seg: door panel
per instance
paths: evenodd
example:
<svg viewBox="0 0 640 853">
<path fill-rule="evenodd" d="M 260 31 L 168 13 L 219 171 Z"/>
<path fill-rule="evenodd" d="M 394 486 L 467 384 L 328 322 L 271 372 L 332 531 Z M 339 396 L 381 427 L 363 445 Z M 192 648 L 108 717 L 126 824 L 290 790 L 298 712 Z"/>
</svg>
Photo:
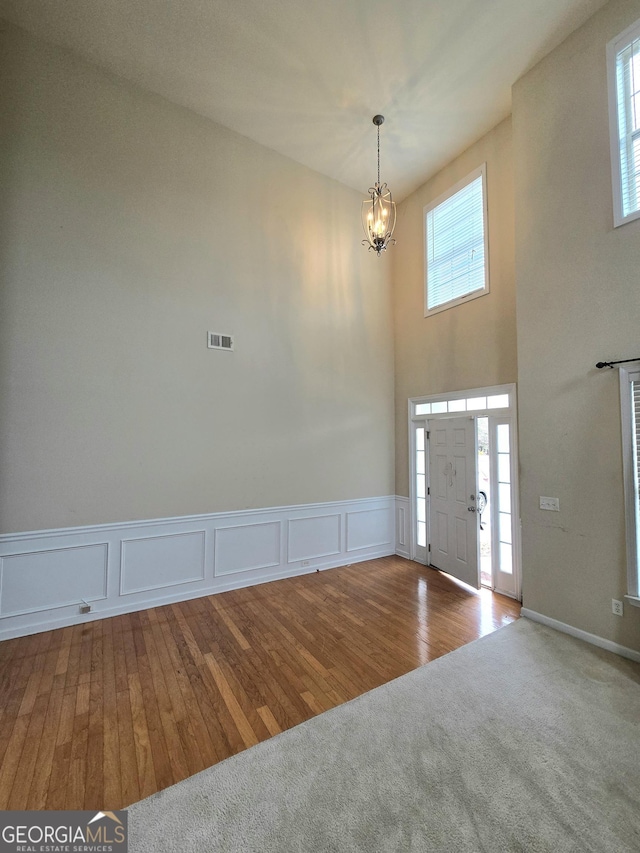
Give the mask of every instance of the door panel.
<svg viewBox="0 0 640 853">
<path fill-rule="evenodd" d="M 457 518 L 455 520 L 456 544 L 456 560 L 466 564 L 468 563 L 467 542 L 467 522 Z"/>
<path fill-rule="evenodd" d="M 446 558 L 448 557 L 448 547 L 449 543 L 448 526 L 448 514 L 441 512 L 436 512 L 436 523 L 434 526 L 434 530 L 436 534 L 434 538 L 435 542 L 435 546 L 433 550 L 438 554 Z"/>
<path fill-rule="evenodd" d="M 453 461 L 454 469 L 456 473 L 454 480 L 454 490 L 456 503 L 463 504 L 466 511 L 467 506 L 467 483 L 468 479 L 467 468 L 467 459 L 463 456 L 456 454 Z"/>
<path fill-rule="evenodd" d="M 431 479 L 430 521 L 431 535 L 431 565 L 454 576 L 476 588 L 480 588 L 480 569 L 478 557 L 478 518 L 475 505 L 477 489 L 476 476 L 476 423 L 474 418 L 465 417 L 440 420 L 432 431 L 429 446 L 429 456 Z"/>
<path fill-rule="evenodd" d="M 466 429 L 458 429 L 453 429 L 453 442 L 454 446 L 464 448 L 466 445 Z"/>
<path fill-rule="evenodd" d="M 447 496 L 447 480 L 445 470 L 447 463 L 447 458 L 446 454 L 437 454 L 435 458 L 433 466 L 431 470 L 435 472 L 436 480 L 435 489 L 432 490 L 436 497 L 446 500 Z"/>
</svg>

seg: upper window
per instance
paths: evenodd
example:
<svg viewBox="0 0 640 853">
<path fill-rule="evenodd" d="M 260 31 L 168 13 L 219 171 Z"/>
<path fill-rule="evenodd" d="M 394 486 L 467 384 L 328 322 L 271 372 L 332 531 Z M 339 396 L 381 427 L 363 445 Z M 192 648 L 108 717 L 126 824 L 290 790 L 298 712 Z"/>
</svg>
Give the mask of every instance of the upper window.
<svg viewBox="0 0 640 853">
<path fill-rule="evenodd" d="M 489 292 L 486 199 L 486 167 L 485 164 L 461 181 L 457 185 L 424 208 L 425 220 L 425 255 L 426 281 L 425 316 L 441 311 Z"/>
<path fill-rule="evenodd" d="M 614 208 L 614 225 L 619 226 L 640 216 L 640 20 L 609 43 L 607 47 L 612 165 Z"/>
</svg>

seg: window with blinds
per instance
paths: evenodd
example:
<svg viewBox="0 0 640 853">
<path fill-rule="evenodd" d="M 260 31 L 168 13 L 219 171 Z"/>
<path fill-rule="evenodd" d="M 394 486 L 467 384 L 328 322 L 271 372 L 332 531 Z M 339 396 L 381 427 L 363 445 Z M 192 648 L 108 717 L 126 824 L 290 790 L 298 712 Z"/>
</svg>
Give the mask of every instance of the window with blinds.
<svg viewBox="0 0 640 853">
<path fill-rule="evenodd" d="M 607 48 L 608 59 L 611 141 L 614 206 L 614 221 L 616 226 L 640 217 L 640 20 L 610 43 Z"/>
<path fill-rule="evenodd" d="M 425 235 L 426 281 L 425 316 L 429 315 L 485 294 L 489 291 L 488 268 L 488 246 L 486 222 L 486 166 L 484 165 L 425 208 Z"/>
<path fill-rule="evenodd" d="M 628 580 L 628 597 L 631 603 L 640 605 L 640 367 L 629 370 L 620 369 L 620 376 L 624 478 Z"/>
<path fill-rule="evenodd" d="M 632 455 L 633 499 L 634 505 L 633 510 L 636 532 L 636 543 L 640 544 L 640 375 L 631 378 L 631 433 Z M 636 560 L 639 564 L 638 568 L 640 569 L 640 560 Z"/>
</svg>

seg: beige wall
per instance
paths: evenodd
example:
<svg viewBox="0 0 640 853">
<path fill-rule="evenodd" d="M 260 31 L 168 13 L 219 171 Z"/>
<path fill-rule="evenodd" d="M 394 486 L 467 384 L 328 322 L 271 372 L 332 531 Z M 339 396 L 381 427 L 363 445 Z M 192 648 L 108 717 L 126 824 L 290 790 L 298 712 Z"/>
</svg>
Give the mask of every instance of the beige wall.
<svg viewBox="0 0 640 853">
<path fill-rule="evenodd" d="M 393 494 L 393 369 L 391 303 L 387 265 L 360 247 L 360 195 L 251 142 L 3 24 L 0 38 L 2 141 L 0 344 L 0 532 L 6 532 Z M 236 353 L 219 353 L 206 349 L 207 329 L 236 334 Z"/>
<path fill-rule="evenodd" d="M 396 479 L 396 494 L 408 496 L 407 401 L 409 397 L 515 382 L 517 375 L 514 267 L 513 188 L 511 122 L 508 118 L 500 124 L 404 201 L 398 209 L 397 245 L 393 250 L 393 274 L 395 331 Z M 490 293 L 467 303 L 425 318 L 424 311 L 423 208 L 486 161 L 487 167 L 487 190 L 489 245 Z"/>
<path fill-rule="evenodd" d="M 516 198 L 516 244 L 520 444 L 524 606 L 623 645 L 640 649 L 640 610 L 626 605 L 623 619 L 611 614 L 611 598 L 621 599 L 626 589 L 623 496 L 618 381 L 617 371 L 596 371 L 596 361 L 634 357 L 640 354 L 639 317 L 640 221 L 613 229 L 605 51 L 606 43 L 640 16 L 640 3 L 623 0 L 608 5 L 515 85 L 513 96 L 514 150 Z M 539 495 L 560 497 L 560 513 L 540 512 Z"/>
</svg>

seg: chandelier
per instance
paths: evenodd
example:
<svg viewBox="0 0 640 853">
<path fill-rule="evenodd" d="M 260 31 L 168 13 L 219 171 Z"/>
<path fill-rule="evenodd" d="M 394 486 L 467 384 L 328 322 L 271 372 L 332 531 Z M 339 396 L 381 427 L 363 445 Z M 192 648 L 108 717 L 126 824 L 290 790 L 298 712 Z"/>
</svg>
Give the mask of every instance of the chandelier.
<svg viewBox="0 0 640 853">
<path fill-rule="evenodd" d="M 384 115 L 375 115 L 372 120 L 377 129 L 377 182 L 368 190 L 370 197 L 362 201 L 362 222 L 366 239 L 362 241 L 362 244 L 375 251 L 378 256 L 391 244 L 397 242 L 392 237 L 395 226 L 396 216 L 396 204 L 386 183 L 382 184 L 380 180 L 380 127 L 384 121 Z"/>
</svg>

